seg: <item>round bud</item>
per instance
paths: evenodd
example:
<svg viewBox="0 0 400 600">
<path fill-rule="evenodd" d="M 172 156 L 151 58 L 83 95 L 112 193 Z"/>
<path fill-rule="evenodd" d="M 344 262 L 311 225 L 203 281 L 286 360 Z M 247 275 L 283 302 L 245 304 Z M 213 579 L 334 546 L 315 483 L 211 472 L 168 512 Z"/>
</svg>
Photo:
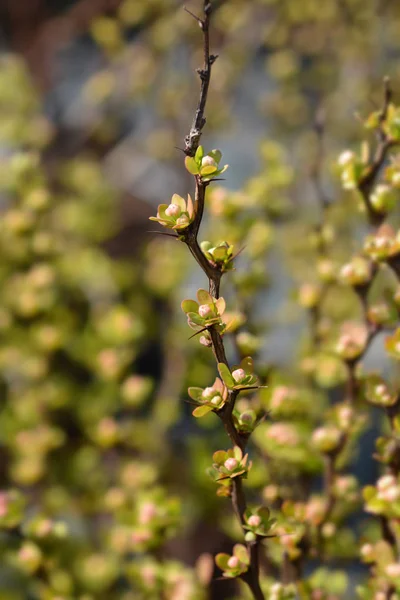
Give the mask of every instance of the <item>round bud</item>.
<svg viewBox="0 0 400 600">
<path fill-rule="evenodd" d="M 210 305 L 206 304 L 199 306 L 198 313 L 202 318 L 204 318 L 208 317 L 212 313 L 212 309 Z"/>
<path fill-rule="evenodd" d="M 228 567 L 232 569 L 236 569 L 238 567 L 240 563 L 239 559 L 235 556 L 231 556 L 228 561 L 227 563 Z"/>
<path fill-rule="evenodd" d="M 166 215 L 172 217 L 179 217 L 182 211 L 181 210 L 180 206 L 176 204 L 171 204 L 166 208 L 165 213 Z"/>
<path fill-rule="evenodd" d="M 349 150 L 347 150 L 343 152 L 339 156 L 338 160 L 338 164 L 343 167 L 348 165 L 355 160 L 355 153 Z"/>
<path fill-rule="evenodd" d="M 241 382 L 245 379 L 246 375 L 246 374 L 244 370 L 245 369 L 239 368 L 232 372 L 232 376 L 236 383 L 240 383 Z"/>
<path fill-rule="evenodd" d="M 203 157 L 201 165 L 203 166 L 201 167 L 210 166 L 217 167 L 217 163 L 216 163 L 215 159 L 208 155 L 207 155 Z"/>
<path fill-rule="evenodd" d="M 258 527 L 261 523 L 261 517 L 258 515 L 252 515 L 248 518 L 247 522 L 249 526 L 254 527 Z"/>
<path fill-rule="evenodd" d="M 228 458 L 224 463 L 225 468 L 229 471 L 233 471 L 238 465 L 238 463 L 237 459 L 233 458 Z"/>
</svg>

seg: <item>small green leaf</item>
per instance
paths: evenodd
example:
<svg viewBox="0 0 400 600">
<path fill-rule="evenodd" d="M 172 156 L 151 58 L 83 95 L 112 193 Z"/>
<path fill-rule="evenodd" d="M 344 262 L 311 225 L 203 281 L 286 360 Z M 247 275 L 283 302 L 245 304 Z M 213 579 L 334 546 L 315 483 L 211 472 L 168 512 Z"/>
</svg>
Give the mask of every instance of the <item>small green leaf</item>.
<svg viewBox="0 0 400 600">
<path fill-rule="evenodd" d="M 188 171 L 192 174 L 195 175 L 199 174 L 199 169 L 197 164 L 194 158 L 187 156 L 185 159 L 185 166 Z"/>
<path fill-rule="evenodd" d="M 201 145 L 197 148 L 194 159 L 197 163 L 200 163 L 204 155 L 204 149 L 202 145 Z"/>
<path fill-rule="evenodd" d="M 245 564 L 249 564 L 249 557 L 247 549 L 244 545 L 240 544 L 236 544 L 233 549 L 233 555 L 237 557 L 239 560 Z"/>
<path fill-rule="evenodd" d="M 210 156 L 215 160 L 217 164 L 219 163 L 222 157 L 222 153 L 221 151 L 217 149 L 213 149 L 212 151 L 208 152 L 208 156 Z"/>
<path fill-rule="evenodd" d="M 192 413 L 193 416 L 197 418 L 200 418 L 204 416 L 213 410 L 212 407 L 205 405 L 201 406 L 199 406 L 194 409 Z"/>
<path fill-rule="evenodd" d="M 199 289 L 197 293 L 197 298 L 200 305 L 209 304 L 211 304 L 213 300 L 211 296 L 207 291 L 203 289 Z"/>
<path fill-rule="evenodd" d="M 254 363 L 252 358 L 250 357 L 246 357 L 241 361 L 240 366 L 245 372 L 247 374 L 252 374 L 254 370 Z"/>
<path fill-rule="evenodd" d="M 226 451 L 220 450 L 213 453 L 213 461 L 218 464 L 220 464 L 224 463 L 228 456 Z"/>
<path fill-rule="evenodd" d="M 221 377 L 223 381 L 228 388 L 233 388 L 235 384 L 235 382 L 228 367 L 223 363 L 218 363 L 218 370 Z"/>
<path fill-rule="evenodd" d="M 208 241 L 204 241 L 200 243 L 201 250 L 204 252 L 202 253 L 204 253 L 208 251 L 212 248 L 212 244 Z"/>
<path fill-rule="evenodd" d="M 191 312 L 195 312 L 197 313 L 199 307 L 198 303 L 193 300 L 189 299 L 188 299 L 181 301 L 181 307 L 183 311 L 183 312 L 187 313 Z"/>
<path fill-rule="evenodd" d="M 188 319 L 197 325 L 199 325 L 204 326 L 205 322 L 205 320 L 197 314 L 199 313 L 192 312 L 188 312 L 187 315 Z"/>
<path fill-rule="evenodd" d="M 196 401 L 200 401 L 200 400 L 202 396 L 203 389 L 199 387 L 189 387 L 188 390 L 188 394 L 190 397 L 191 398 Z"/>
<path fill-rule="evenodd" d="M 203 177 L 204 176 L 210 175 L 217 172 L 217 167 L 212 165 L 205 165 L 200 169 L 200 173 Z"/>
<path fill-rule="evenodd" d="M 228 567 L 228 562 L 230 558 L 231 557 L 227 554 L 223 553 L 220 553 L 215 556 L 215 561 L 217 566 L 222 570 L 226 570 Z"/>
<path fill-rule="evenodd" d="M 172 197 L 171 200 L 171 204 L 175 204 L 179 206 L 180 207 L 182 211 L 186 211 L 186 203 L 184 199 L 179 195 L 175 193 Z"/>
</svg>

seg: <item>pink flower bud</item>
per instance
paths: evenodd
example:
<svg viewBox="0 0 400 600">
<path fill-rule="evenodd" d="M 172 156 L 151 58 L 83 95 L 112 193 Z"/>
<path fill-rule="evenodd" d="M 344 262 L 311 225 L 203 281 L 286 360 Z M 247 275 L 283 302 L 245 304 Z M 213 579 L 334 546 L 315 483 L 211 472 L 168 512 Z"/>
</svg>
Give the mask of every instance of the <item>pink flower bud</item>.
<svg viewBox="0 0 400 600">
<path fill-rule="evenodd" d="M 258 515 L 251 515 L 248 519 L 248 525 L 252 527 L 258 527 L 261 523 L 261 517 Z"/>
<path fill-rule="evenodd" d="M 353 152 L 349 150 L 345 150 L 347 151 L 342 152 L 339 157 L 338 160 L 338 164 L 341 166 L 345 166 L 349 164 L 354 160 L 355 156 Z"/>
<path fill-rule="evenodd" d="M 198 311 L 199 315 L 203 318 L 205 318 L 211 314 L 212 312 L 211 306 L 206 304 L 202 305 L 200 305 Z"/>
<path fill-rule="evenodd" d="M 228 561 L 227 563 L 228 567 L 232 569 L 236 569 L 238 567 L 240 563 L 239 559 L 235 556 L 231 556 Z"/>
<path fill-rule="evenodd" d="M 215 391 L 213 387 L 207 387 L 203 390 L 202 395 L 203 399 L 209 400 L 215 396 Z"/>
<path fill-rule="evenodd" d="M 209 166 L 217 167 L 217 164 L 213 157 L 206 155 L 208 156 L 204 156 L 202 160 L 202 167 Z"/>
<path fill-rule="evenodd" d="M 228 458 L 224 463 L 225 468 L 230 471 L 232 471 L 238 466 L 238 462 L 237 459 L 233 458 Z"/>
<path fill-rule="evenodd" d="M 180 206 L 176 204 L 171 204 L 166 208 L 165 213 L 166 215 L 172 217 L 179 217 L 182 211 L 181 210 Z"/>
<path fill-rule="evenodd" d="M 142 505 L 142 506 L 140 510 L 139 518 L 139 522 L 143 525 L 148 523 L 155 517 L 157 513 L 157 509 L 155 505 L 151 502 L 147 502 Z"/>
<path fill-rule="evenodd" d="M 199 340 L 200 344 L 206 347 L 210 347 L 212 344 L 211 340 L 209 339 L 205 336 L 201 336 Z"/>
<path fill-rule="evenodd" d="M 240 383 L 241 382 L 245 379 L 246 375 L 245 371 L 241 368 L 238 368 L 232 372 L 232 376 L 236 383 Z"/>
<path fill-rule="evenodd" d="M 392 563 L 388 565 L 387 564 L 386 571 L 387 575 L 388 575 L 391 577 L 396 577 L 396 578 L 400 577 L 400 563 Z"/>
</svg>

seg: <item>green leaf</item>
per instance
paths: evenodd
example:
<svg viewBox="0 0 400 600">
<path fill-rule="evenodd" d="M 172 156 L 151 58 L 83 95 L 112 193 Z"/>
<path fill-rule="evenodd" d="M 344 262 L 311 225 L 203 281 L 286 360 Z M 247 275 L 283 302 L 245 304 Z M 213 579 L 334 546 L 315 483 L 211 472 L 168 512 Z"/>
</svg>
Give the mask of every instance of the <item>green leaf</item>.
<svg viewBox="0 0 400 600">
<path fill-rule="evenodd" d="M 190 313 L 195 312 L 197 313 L 199 306 L 197 302 L 193 300 L 189 299 L 188 299 L 181 301 L 181 307 L 182 309 L 186 314 L 190 312 Z"/>
<path fill-rule="evenodd" d="M 208 156 L 210 156 L 215 160 L 217 164 L 219 163 L 222 157 L 222 153 L 221 151 L 217 149 L 213 149 L 212 151 L 208 152 Z"/>
<path fill-rule="evenodd" d="M 212 246 L 211 242 L 207 241 L 204 241 L 200 243 L 201 250 L 204 252 L 202 253 L 204 253 L 208 251 L 212 248 Z"/>
<path fill-rule="evenodd" d="M 233 388 L 235 384 L 235 382 L 228 367 L 223 363 L 218 363 L 218 370 L 221 377 L 223 381 L 228 388 Z"/>
<path fill-rule="evenodd" d="M 227 163 L 222 169 L 218 170 L 218 173 L 217 171 L 216 175 L 220 175 L 224 173 L 229 167 L 229 166 Z"/>
<path fill-rule="evenodd" d="M 197 418 L 200 418 L 204 416 L 213 410 L 212 407 L 205 405 L 201 406 L 199 406 L 194 409 L 192 413 L 193 416 Z"/>
<path fill-rule="evenodd" d="M 228 456 L 226 451 L 220 450 L 213 453 L 213 461 L 218 464 L 220 464 L 224 463 Z"/>
<path fill-rule="evenodd" d="M 199 313 L 192 312 L 188 312 L 187 315 L 188 319 L 189 319 L 194 323 L 197 325 L 199 325 L 204 326 L 205 322 L 205 320 L 197 314 Z"/>
<path fill-rule="evenodd" d="M 204 176 L 210 175 L 217 172 L 217 167 L 212 165 L 205 165 L 200 169 L 200 173 L 203 177 Z"/>
<path fill-rule="evenodd" d="M 179 206 L 180 207 L 182 211 L 186 211 L 186 203 L 184 199 L 179 195 L 175 193 L 172 197 L 171 200 L 171 204 L 175 204 Z"/>
<path fill-rule="evenodd" d="M 236 544 L 233 549 L 233 555 L 237 557 L 239 560 L 245 564 L 249 564 L 249 557 L 247 549 L 244 545 L 240 544 Z"/>
<path fill-rule="evenodd" d="M 245 372 L 247 374 L 252 374 L 254 370 L 254 363 L 252 358 L 250 357 L 246 357 L 241 361 L 240 366 Z"/>
<path fill-rule="evenodd" d="M 189 387 L 188 390 L 188 394 L 193 400 L 198 401 L 201 399 L 202 395 L 203 389 L 199 387 Z"/>
<path fill-rule="evenodd" d="M 204 149 L 202 145 L 201 145 L 197 148 L 194 159 L 197 163 L 201 163 L 201 161 L 204 155 Z"/>
<path fill-rule="evenodd" d="M 194 158 L 187 156 L 185 159 L 185 166 L 186 168 L 191 174 L 195 175 L 199 174 L 199 169 L 197 164 Z"/>
<path fill-rule="evenodd" d="M 218 567 L 222 570 L 226 570 L 228 567 L 228 562 L 230 558 L 231 557 L 227 554 L 223 553 L 220 553 L 215 556 L 215 562 Z"/>
<path fill-rule="evenodd" d="M 213 300 L 211 296 L 207 291 L 203 289 L 199 289 L 197 293 L 197 298 L 200 305 L 208 304 L 212 304 Z"/>
</svg>

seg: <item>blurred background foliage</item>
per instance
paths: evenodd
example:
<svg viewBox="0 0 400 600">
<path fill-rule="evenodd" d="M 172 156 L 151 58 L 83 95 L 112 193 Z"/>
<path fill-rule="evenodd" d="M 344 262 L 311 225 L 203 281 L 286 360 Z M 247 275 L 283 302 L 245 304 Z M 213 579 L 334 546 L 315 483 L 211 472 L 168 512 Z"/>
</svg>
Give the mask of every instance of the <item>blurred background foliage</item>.
<svg viewBox="0 0 400 600">
<path fill-rule="evenodd" d="M 181 243 L 153 234 L 148 219 L 157 204 L 193 191 L 179 149 L 189 128 L 199 93 L 195 70 L 202 62 L 199 30 L 179 0 L 1 0 L 0 77 L 0 334 L 0 583 L 0 600 L 52 599 L 191 600 L 236 597 L 237 587 L 214 579 L 212 554 L 231 547 L 230 538 L 240 542 L 240 531 L 206 473 L 213 450 L 228 446 L 213 414 L 194 422 L 187 403 L 187 385 L 211 385 L 216 370 L 207 350 L 189 337 L 179 302 L 206 284 Z M 239 325 L 227 348 L 231 357 L 257 356 L 257 372 L 270 387 L 254 397 L 251 404 L 271 411 L 272 418 L 257 428 L 251 452 L 257 457 L 247 483 L 251 500 L 287 501 L 285 532 L 295 512 L 290 503 L 318 486 L 312 476 L 322 473 L 322 460 L 310 440 L 331 399 L 341 399 L 346 373 L 340 359 L 317 349 L 316 336 L 332 346 L 343 322 L 360 318 L 360 307 L 351 291 L 336 283 L 337 269 L 357 251 L 366 229 L 359 205 L 340 189 L 336 158 L 339 151 L 362 140 L 362 120 L 381 105 L 382 75 L 390 74 L 395 92 L 400 90 L 400 3 L 396 0 L 215 0 L 211 48 L 220 55 L 213 70 L 203 145 L 221 148 L 230 167 L 225 180 L 210 188 L 202 240 L 226 240 L 241 252 L 234 271 L 223 278 L 223 294 Z M 353 422 L 355 441 L 363 433 L 367 457 L 357 465 L 362 484 L 374 482 L 377 468 L 368 460 L 373 448 L 366 417 Z M 332 559 L 354 559 L 358 553 L 355 527 L 345 527 L 329 542 Z M 346 591 L 343 574 L 331 574 L 329 590 L 325 571 L 314 571 L 311 585 L 321 598 L 335 599 Z M 308 327 L 307 312 L 326 283 L 330 286 L 314 328 Z M 383 339 L 378 336 L 365 359 L 379 369 L 384 364 Z M 376 293 L 396 287 L 390 274 L 383 274 Z M 279 564 L 283 542 L 271 544 L 271 564 Z M 321 198 L 332 200 L 327 219 Z M 194 0 L 186 4 L 194 13 L 202 7 Z M 243 411 L 250 407 L 247 395 L 238 404 Z M 358 484 L 351 479 L 342 488 L 354 491 Z M 350 508 L 361 501 L 355 492 Z M 321 255 L 321 238 L 329 254 Z M 355 462 L 352 448 L 346 460 Z"/>
</svg>

